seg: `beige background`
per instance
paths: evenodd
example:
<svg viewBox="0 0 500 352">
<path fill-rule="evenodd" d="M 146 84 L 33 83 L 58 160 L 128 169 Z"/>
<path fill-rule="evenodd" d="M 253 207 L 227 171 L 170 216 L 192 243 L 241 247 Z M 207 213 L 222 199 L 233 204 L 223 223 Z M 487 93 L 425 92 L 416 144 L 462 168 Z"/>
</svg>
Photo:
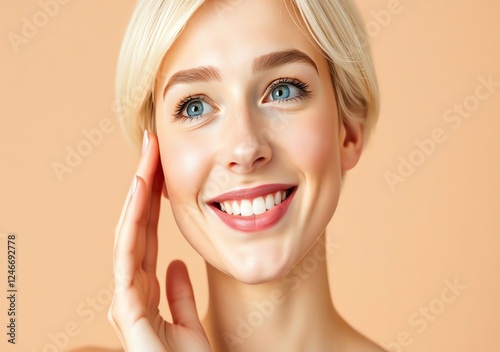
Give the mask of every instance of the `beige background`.
<svg viewBox="0 0 500 352">
<path fill-rule="evenodd" d="M 382 95 L 382 109 L 379 124 L 359 166 L 349 176 L 330 231 L 331 240 L 341 245 L 331 256 L 333 299 L 348 321 L 385 347 L 399 338 L 407 345 L 393 351 L 499 352 L 497 317 L 500 312 L 500 263 L 499 178 L 500 86 L 494 87 L 488 99 L 473 99 L 480 76 L 500 82 L 499 25 L 500 3 L 492 0 L 358 1 L 369 28 Z M 0 351 L 58 351 L 51 338 L 66 349 L 92 344 L 116 348 L 119 343 L 105 316 L 110 297 L 113 231 L 139 157 L 123 139 L 113 112 L 115 64 L 123 33 L 135 2 L 131 0 L 66 0 L 44 26 L 39 0 L 0 1 L 0 233 L 18 233 L 18 346 L 7 345 L 3 327 L 0 331 Z M 206 309 L 206 292 L 203 263 L 178 233 L 165 201 L 161 226 L 159 273 L 162 284 L 167 263 L 175 257 L 188 261 L 201 313 Z M 52 168 L 54 162 L 64 163 L 69 148 L 85 147 L 83 130 L 97 129 L 111 120 L 101 142 L 60 180 Z M 411 157 L 421 164 L 391 190 L 384 173 L 397 173 L 401 158 Z M 42 26 L 15 51 L 9 39 L 9 33 L 21 34 L 24 17 L 32 21 L 34 15 Z M 438 127 L 446 137 L 431 154 L 419 160 L 415 140 L 429 138 Z M 473 110 L 459 128 L 443 119 L 446 110 L 465 102 Z M 6 242 L 0 239 L 0 297 L 6 292 Z M 440 296 L 447 282 L 457 281 L 467 289 L 457 292 L 453 302 Z M 423 319 L 421 307 L 430 309 L 427 326 L 412 324 L 409 317 Z M 0 326 L 7 325 L 7 301 L 0 299 Z M 374 13 L 393 10 L 391 18 L 377 24 Z"/>
</svg>

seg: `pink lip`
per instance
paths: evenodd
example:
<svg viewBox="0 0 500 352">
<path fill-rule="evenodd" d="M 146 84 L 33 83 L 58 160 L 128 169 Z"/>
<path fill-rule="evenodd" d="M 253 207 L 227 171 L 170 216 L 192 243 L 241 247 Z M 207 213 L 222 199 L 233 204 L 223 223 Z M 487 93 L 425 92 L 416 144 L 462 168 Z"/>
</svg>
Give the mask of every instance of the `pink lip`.
<svg viewBox="0 0 500 352">
<path fill-rule="evenodd" d="M 232 197 L 236 196 L 242 198 L 229 198 L 235 200 L 246 199 L 241 195 L 240 191 L 227 193 L 215 199 L 210 205 L 216 214 L 226 225 L 235 230 L 248 233 L 263 231 L 275 225 L 284 217 L 295 194 L 297 188 L 295 187 L 290 195 L 283 202 L 276 206 L 259 215 L 246 216 L 236 215 L 230 215 L 214 206 L 213 207 L 213 202 L 218 202 L 217 199 L 230 199 L 228 198 L 221 198 L 222 196 L 226 197 L 228 194 Z M 275 192 L 267 189 L 262 194 L 262 192 L 255 196 L 255 193 L 251 193 L 251 198 L 253 198 Z M 293 186 L 286 188 L 280 188 L 275 191 L 285 190 L 293 187 Z M 259 189 L 259 193 L 262 188 L 258 187 L 252 190 Z"/>
<path fill-rule="evenodd" d="M 266 184 L 268 185 L 263 185 L 253 188 L 245 189 L 241 189 L 225 193 L 207 202 L 209 204 L 216 202 L 220 203 L 225 201 L 238 200 L 249 199 L 253 199 L 259 197 L 264 196 L 271 193 L 275 193 L 279 191 L 284 191 L 295 186 L 291 184 Z"/>
</svg>

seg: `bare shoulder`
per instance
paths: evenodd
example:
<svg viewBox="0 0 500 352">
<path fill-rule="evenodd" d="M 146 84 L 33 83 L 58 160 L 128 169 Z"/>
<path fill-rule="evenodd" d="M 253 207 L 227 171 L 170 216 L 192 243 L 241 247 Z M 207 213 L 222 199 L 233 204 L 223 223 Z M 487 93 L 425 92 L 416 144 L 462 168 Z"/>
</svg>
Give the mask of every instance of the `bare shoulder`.
<svg viewBox="0 0 500 352">
<path fill-rule="evenodd" d="M 124 352 L 124 350 L 122 349 L 108 349 L 96 346 L 86 346 L 88 347 L 84 347 L 68 351 L 69 352 Z"/>
</svg>

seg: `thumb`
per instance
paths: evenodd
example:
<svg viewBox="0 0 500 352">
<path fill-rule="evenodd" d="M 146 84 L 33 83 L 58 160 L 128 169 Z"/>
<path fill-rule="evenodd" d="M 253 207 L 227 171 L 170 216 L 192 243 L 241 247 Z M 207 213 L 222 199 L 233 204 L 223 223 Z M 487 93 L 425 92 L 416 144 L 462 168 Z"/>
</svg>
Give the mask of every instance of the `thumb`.
<svg viewBox="0 0 500 352">
<path fill-rule="evenodd" d="M 167 270 L 166 289 L 169 306 L 173 320 L 173 323 L 187 327 L 201 327 L 201 324 L 199 320 L 192 287 L 185 264 L 181 260 L 176 260 L 171 262 Z"/>
</svg>

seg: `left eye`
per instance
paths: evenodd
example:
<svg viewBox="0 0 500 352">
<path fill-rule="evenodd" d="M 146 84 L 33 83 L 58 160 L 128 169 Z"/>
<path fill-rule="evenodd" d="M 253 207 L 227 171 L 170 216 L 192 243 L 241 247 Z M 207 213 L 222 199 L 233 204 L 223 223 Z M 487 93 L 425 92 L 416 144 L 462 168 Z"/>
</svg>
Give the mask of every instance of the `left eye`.
<svg viewBox="0 0 500 352">
<path fill-rule="evenodd" d="M 301 92 L 299 88 L 295 87 L 293 84 L 283 83 L 285 84 L 280 84 L 274 87 L 271 91 L 268 96 L 268 100 L 275 101 L 291 99 L 300 96 Z"/>
</svg>

